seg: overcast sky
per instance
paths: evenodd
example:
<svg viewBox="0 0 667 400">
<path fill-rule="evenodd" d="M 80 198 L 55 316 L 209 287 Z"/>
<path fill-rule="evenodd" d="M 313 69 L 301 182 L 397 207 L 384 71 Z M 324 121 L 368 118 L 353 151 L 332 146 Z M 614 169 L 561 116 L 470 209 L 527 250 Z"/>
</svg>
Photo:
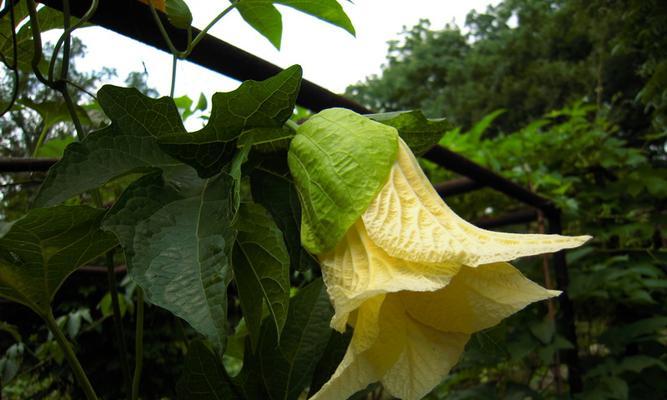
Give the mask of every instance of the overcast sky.
<svg viewBox="0 0 667 400">
<path fill-rule="evenodd" d="M 345 0 L 341 2 L 356 28 L 356 38 L 341 29 L 286 7 L 278 6 L 283 15 L 283 33 L 282 48 L 279 52 L 265 39 L 244 23 L 236 10 L 226 16 L 210 31 L 214 35 L 243 49 L 282 67 L 286 67 L 296 63 L 303 65 L 305 78 L 338 93 L 343 92 L 347 85 L 363 80 L 366 76 L 379 73 L 387 51 L 387 41 L 398 37 L 404 26 L 411 27 L 422 18 L 430 18 L 433 28 L 440 29 L 447 23 L 454 22 L 462 26 L 466 15 L 471 9 L 484 10 L 488 4 L 497 4 L 498 1 L 481 0 L 459 1 L 437 0 L 355 0 L 353 5 Z M 142 70 L 144 64 L 149 74 L 149 84 L 154 87 L 162 94 L 168 94 L 171 74 L 171 56 L 153 48 L 98 27 L 80 29 L 77 34 L 88 47 L 88 56 L 77 64 L 82 70 L 99 69 L 105 66 L 117 68 L 120 84 L 129 72 Z M 237 82 L 187 62 L 180 62 L 177 77 L 176 96 L 186 94 L 195 99 L 202 91 L 208 96 L 217 91 L 229 91 L 238 86 Z M 228 5 L 227 1 L 188 0 L 194 19 L 193 25 L 202 28 L 214 16 Z"/>
</svg>

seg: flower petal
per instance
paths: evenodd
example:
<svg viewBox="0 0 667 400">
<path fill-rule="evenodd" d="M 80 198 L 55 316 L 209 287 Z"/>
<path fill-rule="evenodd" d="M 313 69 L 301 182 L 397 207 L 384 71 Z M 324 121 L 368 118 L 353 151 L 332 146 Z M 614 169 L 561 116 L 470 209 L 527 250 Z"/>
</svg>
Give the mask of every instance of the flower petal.
<svg viewBox="0 0 667 400">
<path fill-rule="evenodd" d="M 355 313 L 355 328 L 351 342 L 342 361 L 333 375 L 310 400 L 337 400 L 346 399 L 356 392 L 365 388 L 371 383 L 379 381 L 398 359 L 406 341 L 404 324 L 405 314 L 401 308 L 394 302 L 385 302 L 385 295 L 379 295 L 365 302 Z"/>
<path fill-rule="evenodd" d="M 336 400 L 345 399 L 374 382 L 380 381 L 391 395 L 407 400 L 420 399 L 441 382 L 458 360 L 470 335 L 460 333 L 440 332 L 413 319 L 406 311 L 401 298 L 404 293 L 394 293 L 378 296 L 365 302 L 355 313 L 354 331 L 351 343 L 343 360 L 330 379 L 310 400 Z"/>
<path fill-rule="evenodd" d="M 517 269 L 507 263 L 484 264 L 476 268 L 463 267 L 446 288 L 437 291 L 425 293 L 412 292 L 400 293 L 409 315 L 424 324 L 445 332 L 459 332 L 469 334 L 491 327 L 533 302 L 556 296 L 561 292 L 546 289 L 528 279 Z"/>
<path fill-rule="evenodd" d="M 398 360 L 380 381 L 384 387 L 392 396 L 405 400 L 421 399 L 425 396 L 449 374 L 449 372 L 458 361 L 470 336 L 462 333 L 442 332 L 420 323 L 408 317 L 405 327 L 406 331 L 406 339 L 405 346 Z"/>
<path fill-rule="evenodd" d="M 427 179 L 407 145 L 399 138 L 399 148 L 397 160 L 392 168 L 389 179 L 362 217 L 370 238 L 390 255 L 402 259 L 417 262 L 457 262 L 471 266 L 502 261 L 509 261 L 520 257 L 557 251 L 563 249 L 577 247 L 589 240 L 590 236 L 569 237 L 557 235 L 519 234 L 494 232 L 478 228 L 459 217 L 446 205 Z"/>
<path fill-rule="evenodd" d="M 459 270 L 461 264 L 444 262 L 440 264 L 410 262 L 391 257 L 385 251 L 374 244 L 367 234 L 363 222 L 358 220 L 333 250 L 320 256 L 320 260 L 324 281 L 335 310 L 331 325 L 335 330 L 344 331 L 348 315 L 368 299 L 381 294 L 405 290 L 418 291 L 432 291 L 444 287 Z"/>
</svg>

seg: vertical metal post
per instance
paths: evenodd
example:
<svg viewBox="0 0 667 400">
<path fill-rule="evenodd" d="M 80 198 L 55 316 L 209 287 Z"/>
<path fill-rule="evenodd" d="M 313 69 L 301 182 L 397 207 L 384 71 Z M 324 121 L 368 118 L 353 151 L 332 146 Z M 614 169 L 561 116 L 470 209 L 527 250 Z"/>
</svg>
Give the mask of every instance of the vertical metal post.
<svg viewBox="0 0 667 400">
<path fill-rule="evenodd" d="M 561 351 L 561 358 L 568 367 L 568 381 L 571 394 L 582 392 L 583 388 L 582 374 L 580 362 L 578 354 L 578 347 L 575 322 L 575 314 L 573 304 L 569 296 L 567 291 L 569 284 L 569 277 L 564 250 L 553 254 L 553 265 L 556 279 L 557 289 L 564 291 L 558 298 L 560 313 L 558 320 L 559 329 L 566 339 L 572 343 L 573 348 Z M 560 210 L 551 207 L 543 211 L 548 221 L 549 233 L 556 234 L 562 234 L 561 215 Z"/>
</svg>

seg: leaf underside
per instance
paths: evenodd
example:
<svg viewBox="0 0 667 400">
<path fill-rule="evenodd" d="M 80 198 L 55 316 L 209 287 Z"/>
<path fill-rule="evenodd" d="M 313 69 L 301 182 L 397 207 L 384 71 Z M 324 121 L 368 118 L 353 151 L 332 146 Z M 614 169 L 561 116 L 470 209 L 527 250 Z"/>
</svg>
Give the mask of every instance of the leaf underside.
<svg viewBox="0 0 667 400">
<path fill-rule="evenodd" d="M 226 333 L 227 298 L 226 289 L 231 277 L 230 253 L 235 239 L 235 233 L 231 226 L 231 192 L 232 180 L 226 173 L 212 179 L 200 180 L 201 191 L 192 193 L 179 191 L 177 187 L 164 180 L 160 172 L 144 176 L 129 186 L 106 218 L 104 228 L 114 232 L 123 246 L 130 275 L 145 290 L 148 301 L 164 308 L 187 321 L 193 328 L 207 337 L 219 349 L 223 349 Z"/>
<path fill-rule="evenodd" d="M 40 315 L 46 315 L 50 310 L 50 304 L 57 290 L 68 276 L 81 265 L 116 246 L 117 242 L 113 236 L 100 230 L 99 225 L 105 211 L 84 206 L 58 206 L 53 208 L 32 210 L 22 218 L 4 227 L 0 241 L 0 297 L 4 297 L 28 306 Z"/>
</svg>

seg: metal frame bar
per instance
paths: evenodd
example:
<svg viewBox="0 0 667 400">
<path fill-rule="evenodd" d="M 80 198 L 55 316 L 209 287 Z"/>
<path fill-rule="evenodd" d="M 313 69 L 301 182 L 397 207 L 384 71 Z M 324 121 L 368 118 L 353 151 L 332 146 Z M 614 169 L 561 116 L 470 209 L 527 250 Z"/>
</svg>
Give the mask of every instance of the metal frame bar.
<svg viewBox="0 0 667 400">
<path fill-rule="evenodd" d="M 542 212 L 548 221 L 550 233 L 561 233 L 561 212 L 551 201 L 532 192 L 462 156 L 440 146 L 436 146 L 425 153 L 424 158 L 465 177 L 455 180 L 435 185 L 442 196 L 460 194 L 487 186 Z M 279 67 L 208 34 L 192 52 L 188 60 L 206 68 L 241 81 L 249 79 L 265 79 L 281 71 Z M 149 7 L 135 0 L 102 0 L 91 22 L 120 34 L 167 52 L 168 49 L 152 19 Z M 563 360 L 568 367 L 568 377 L 571 393 L 579 393 L 583 389 L 576 336 L 574 308 L 565 290 L 559 298 L 561 330 L 566 338 L 574 345 L 573 349 L 563 351 Z M 297 103 L 314 111 L 332 107 L 343 107 L 365 114 L 372 112 L 368 109 L 351 100 L 335 94 L 309 81 L 303 80 Z M 55 161 L 51 159 L 0 159 L 0 172 L 41 171 L 47 170 Z M 537 217 L 535 210 L 520 210 L 493 219 L 478 221 L 481 226 L 490 227 L 534 221 Z M 553 254 L 553 264 L 558 288 L 562 290 L 567 288 L 569 281 L 564 250 Z M 186 31 L 173 28 L 162 15 L 168 33 L 177 47 L 183 47 L 186 40 Z M 86 11 L 87 3 L 78 1 L 70 5 L 72 15 L 80 17 Z M 61 10 L 63 5 L 61 0 L 40 0 L 43 4 Z M 193 28 L 193 35 L 199 34 L 199 30 Z"/>
<path fill-rule="evenodd" d="M 485 186 L 478 182 L 466 177 L 458 178 L 436 184 L 434 184 L 434 187 L 441 197 L 453 196 L 454 195 L 462 194 L 477 190 Z"/>
<path fill-rule="evenodd" d="M 0 158 L 0 172 L 34 172 L 47 171 L 59 159 L 43 158 Z"/>
<path fill-rule="evenodd" d="M 211 35 L 206 35 L 188 56 L 187 60 L 213 71 L 241 81 L 252 79 L 261 80 L 268 78 L 280 72 L 281 68 L 256 56 L 219 39 Z M 149 6 L 134 0 L 102 0 L 90 22 L 168 53 L 169 50 L 153 20 Z M 351 100 L 343 98 L 316 84 L 307 80 L 303 80 L 297 102 L 315 111 L 333 107 L 344 107 L 360 113 L 371 113 L 368 109 Z M 184 48 L 187 41 L 186 31 L 173 27 L 162 13 L 158 13 L 169 36 L 177 48 Z M 71 14 L 80 18 L 88 8 L 88 1 L 69 2 Z M 43 4 L 62 11 L 62 0 L 39 0 Z M 200 30 L 192 28 L 193 37 L 199 34 Z"/>
</svg>

